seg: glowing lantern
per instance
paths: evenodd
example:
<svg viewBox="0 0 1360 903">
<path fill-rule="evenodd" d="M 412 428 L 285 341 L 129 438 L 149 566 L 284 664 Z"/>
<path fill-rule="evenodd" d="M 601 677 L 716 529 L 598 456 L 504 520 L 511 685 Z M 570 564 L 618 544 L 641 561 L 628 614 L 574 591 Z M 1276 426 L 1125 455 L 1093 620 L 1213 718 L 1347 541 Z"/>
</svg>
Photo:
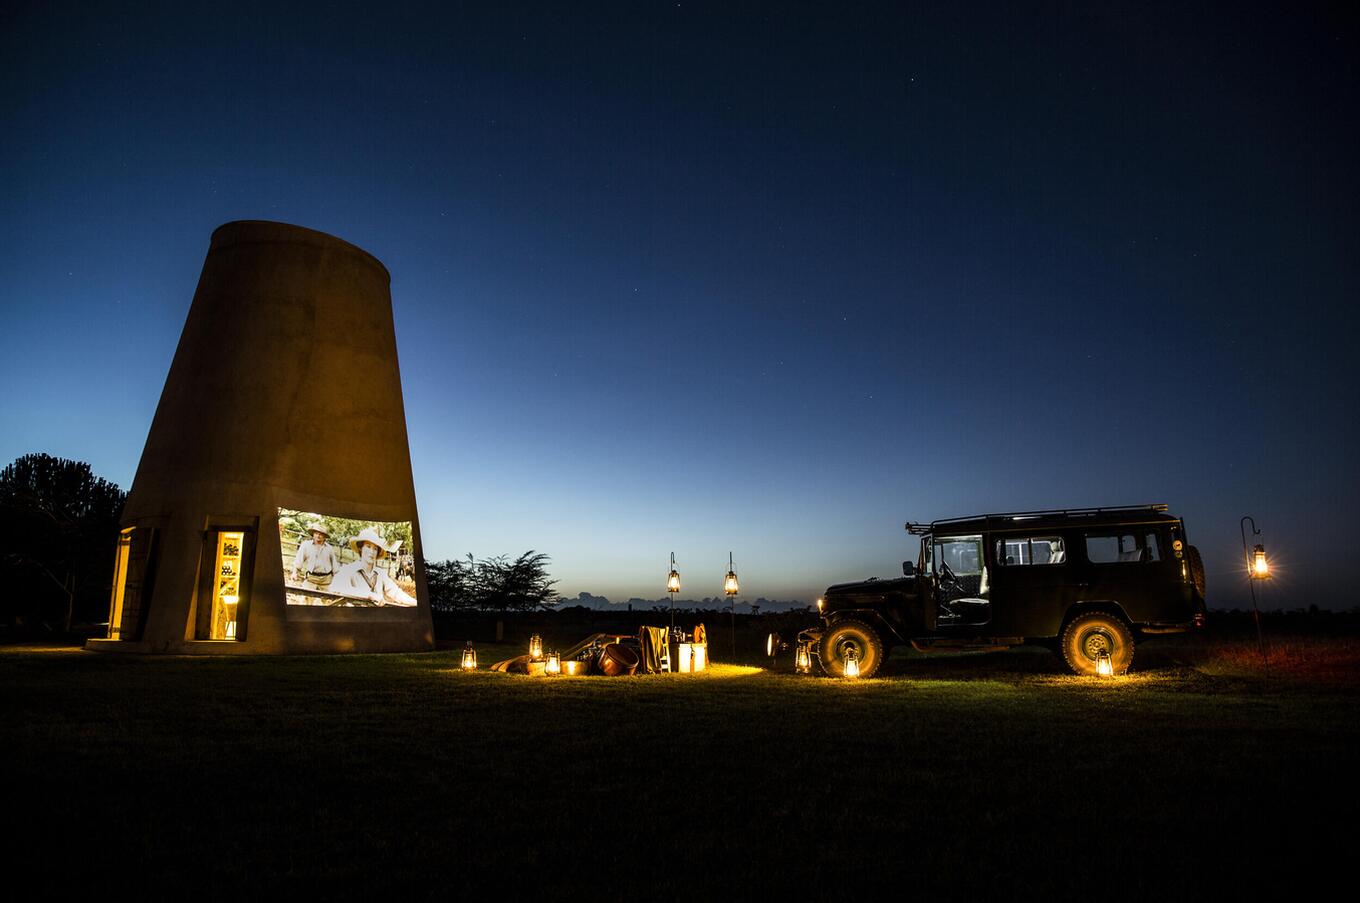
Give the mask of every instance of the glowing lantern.
<svg viewBox="0 0 1360 903">
<path fill-rule="evenodd" d="M 675 567 L 675 557 L 673 552 L 671 555 L 671 568 L 667 580 L 666 588 L 668 593 L 678 593 L 681 587 L 679 574 Z"/>
<path fill-rule="evenodd" d="M 800 644 L 796 656 L 796 670 L 800 673 L 810 673 L 811 669 L 811 665 L 810 648 L 809 644 Z"/>
<path fill-rule="evenodd" d="M 462 669 L 467 671 L 476 670 L 477 666 L 477 657 L 476 652 L 471 641 L 468 641 L 462 655 L 461 665 Z"/>
<path fill-rule="evenodd" d="M 739 585 L 737 576 L 733 568 L 732 559 L 732 553 L 729 551 L 729 570 L 725 576 L 724 585 L 724 591 L 727 596 L 736 596 L 739 592 Z"/>
<path fill-rule="evenodd" d="M 1259 580 L 1271 578 L 1270 568 L 1263 545 L 1256 544 L 1252 553 L 1250 574 L 1251 578 Z"/>
<path fill-rule="evenodd" d="M 543 647 L 541 635 L 535 634 L 531 636 L 529 643 L 529 656 L 531 660 L 536 661 L 543 659 Z"/>
<path fill-rule="evenodd" d="M 857 651 L 852 647 L 845 649 L 845 655 L 844 676 L 851 679 L 858 678 L 860 674 L 859 655 Z"/>
<path fill-rule="evenodd" d="M 559 653 L 555 652 L 550 652 L 547 657 L 545 669 L 546 674 L 551 675 L 556 675 L 561 673 L 561 663 Z"/>
<path fill-rule="evenodd" d="M 1100 677 L 1113 677 L 1114 673 L 1112 657 L 1108 650 L 1100 650 L 1096 656 L 1096 674 Z"/>
</svg>

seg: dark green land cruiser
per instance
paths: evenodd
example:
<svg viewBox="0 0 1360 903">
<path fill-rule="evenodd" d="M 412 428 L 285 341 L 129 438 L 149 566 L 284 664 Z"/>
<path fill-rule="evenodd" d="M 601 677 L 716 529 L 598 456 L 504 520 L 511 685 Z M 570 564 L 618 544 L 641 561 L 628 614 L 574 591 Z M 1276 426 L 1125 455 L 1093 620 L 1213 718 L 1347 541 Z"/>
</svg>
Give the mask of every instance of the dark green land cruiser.
<svg viewBox="0 0 1360 903">
<path fill-rule="evenodd" d="M 1168 513 L 1165 505 L 994 514 L 905 525 L 922 542 L 917 562 L 903 562 L 903 577 L 833 585 L 818 603 L 822 625 L 799 633 L 800 654 L 806 650 L 828 675 L 843 676 L 848 655 L 857 659 L 862 678 L 878 671 L 894 645 L 909 644 L 919 651 L 970 650 L 1038 644 L 1054 649 L 1075 674 L 1094 674 L 1105 653 L 1116 675 L 1128 670 L 1136 642 L 1149 635 L 1183 632 L 1203 625 L 1205 610 L 1205 574 L 1198 551 L 1188 544 L 1184 521 Z"/>
</svg>

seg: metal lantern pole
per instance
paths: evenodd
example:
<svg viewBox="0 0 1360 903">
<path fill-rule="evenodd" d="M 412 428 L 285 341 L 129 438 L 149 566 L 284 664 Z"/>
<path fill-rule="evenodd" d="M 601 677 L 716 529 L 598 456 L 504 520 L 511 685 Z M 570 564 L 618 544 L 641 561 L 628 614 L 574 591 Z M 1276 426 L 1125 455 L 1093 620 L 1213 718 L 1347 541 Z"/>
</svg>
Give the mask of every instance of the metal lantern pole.
<svg viewBox="0 0 1360 903">
<path fill-rule="evenodd" d="M 1265 648 L 1255 587 L 1257 580 L 1269 578 L 1269 569 L 1265 557 L 1263 545 L 1258 543 L 1256 547 L 1259 564 L 1254 563 L 1253 554 L 1248 548 L 1245 530 L 1247 522 L 1251 522 L 1254 537 L 1262 535 L 1252 516 L 1243 516 L 1240 522 L 1240 531 L 1244 556 L 1247 566 L 1248 579 L 1253 605 L 1253 613 L 1258 639 L 1258 648 L 1264 663 L 1266 674 L 1269 673 L 1268 659 Z"/>
<path fill-rule="evenodd" d="M 670 561 L 671 566 L 667 581 L 667 589 L 670 599 L 671 629 L 672 636 L 675 630 L 674 603 L 675 595 L 680 589 L 680 580 L 678 572 L 675 565 L 675 556 L 672 551 Z"/>
<path fill-rule="evenodd" d="M 739 583 L 733 567 L 732 552 L 729 550 L 729 568 L 724 581 L 724 590 L 729 600 L 731 616 L 731 642 L 732 656 L 734 663 L 736 658 L 735 635 L 735 599 L 739 591 Z"/>
</svg>

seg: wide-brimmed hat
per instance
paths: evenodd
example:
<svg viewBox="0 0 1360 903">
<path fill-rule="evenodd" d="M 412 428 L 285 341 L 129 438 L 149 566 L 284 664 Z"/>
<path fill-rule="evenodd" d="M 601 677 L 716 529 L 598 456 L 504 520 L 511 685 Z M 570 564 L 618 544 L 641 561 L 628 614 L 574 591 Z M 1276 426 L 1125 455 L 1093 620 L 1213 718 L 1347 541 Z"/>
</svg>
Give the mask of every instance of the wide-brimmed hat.
<svg viewBox="0 0 1360 903">
<path fill-rule="evenodd" d="M 390 546 L 385 541 L 372 527 L 364 529 L 350 541 L 349 545 L 356 553 L 360 553 L 362 543 L 370 542 L 379 548 L 381 555 L 386 555 L 397 551 L 401 544 L 401 540 L 394 541 Z"/>
<path fill-rule="evenodd" d="M 330 532 L 321 522 L 317 522 L 308 525 L 306 529 L 309 534 L 314 533 L 321 533 L 328 538 L 331 536 Z"/>
</svg>

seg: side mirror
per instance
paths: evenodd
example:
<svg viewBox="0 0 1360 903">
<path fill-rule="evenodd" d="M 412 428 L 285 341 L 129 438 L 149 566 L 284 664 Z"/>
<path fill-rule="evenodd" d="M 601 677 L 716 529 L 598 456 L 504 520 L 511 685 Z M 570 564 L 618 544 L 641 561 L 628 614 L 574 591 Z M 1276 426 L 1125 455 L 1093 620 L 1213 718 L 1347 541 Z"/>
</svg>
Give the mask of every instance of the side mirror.
<svg viewBox="0 0 1360 903">
<path fill-rule="evenodd" d="M 902 569 L 904 576 L 910 577 L 915 575 L 915 570 L 914 563 L 910 561 L 904 561 L 902 565 Z"/>
</svg>

